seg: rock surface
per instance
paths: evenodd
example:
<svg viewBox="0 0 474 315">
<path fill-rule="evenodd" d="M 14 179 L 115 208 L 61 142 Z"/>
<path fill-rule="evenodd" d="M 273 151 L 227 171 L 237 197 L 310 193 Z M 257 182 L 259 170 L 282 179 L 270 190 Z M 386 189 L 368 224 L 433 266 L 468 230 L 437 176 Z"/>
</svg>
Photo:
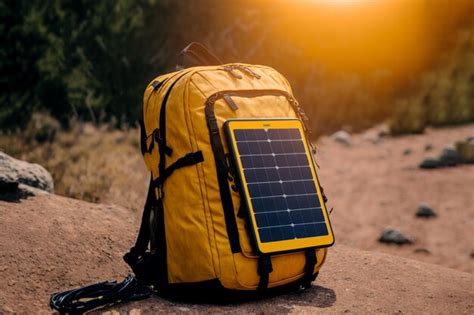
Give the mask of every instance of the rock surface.
<svg viewBox="0 0 474 315">
<path fill-rule="evenodd" d="M 19 203 L 0 202 L 0 300 L 0 313 L 13 313 L 28 314 L 49 312 L 48 301 L 51 293 L 110 279 L 120 280 L 129 272 L 121 256 L 132 245 L 139 222 L 139 216 L 122 207 L 92 204 L 49 194 L 26 199 Z M 192 304 L 168 300 L 158 296 L 146 300 L 121 305 L 107 310 L 122 313 L 223 313 L 345 313 L 474 313 L 474 276 L 468 273 L 391 255 L 353 249 L 346 246 L 337 245 L 329 251 L 328 258 L 312 288 L 304 292 L 287 294 L 261 300 L 229 305 L 209 304 Z"/>
<path fill-rule="evenodd" d="M 45 168 L 40 165 L 19 160 L 12 157 L 0 151 L 0 186 L 8 186 L 12 189 L 14 185 L 22 184 L 52 193 L 54 190 L 54 186 L 52 176 Z"/>
</svg>

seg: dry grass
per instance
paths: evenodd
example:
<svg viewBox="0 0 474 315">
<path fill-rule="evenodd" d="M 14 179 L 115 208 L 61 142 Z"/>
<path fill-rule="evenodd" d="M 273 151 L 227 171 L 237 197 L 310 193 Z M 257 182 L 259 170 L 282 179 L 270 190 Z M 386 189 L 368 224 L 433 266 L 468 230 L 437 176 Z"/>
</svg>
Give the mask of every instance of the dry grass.
<svg viewBox="0 0 474 315">
<path fill-rule="evenodd" d="M 454 50 L 446 53 L 439 66 L 427 71 L 414 80 L 410 90 L 405 97 L 399 97 L 395 102 L 394 113 L 391 118 L 390 123 L 392 133 L 397 134 L 423 132 L 426 125 L 437 126 L 453 125 L 467 123 L 474 121 L 474 25 L 469 28 L 459 31 Z"/>
<path fill-rule="evenodd" d="M 0 135 L 0 150 L 18 158 L 43 165 L 53 176 L 55 183 L 55 192 L 61 195 L 98 203 L 115 203 L 136 210 L 141 209 L 145 199 L 148 180 L 147 173 L 139 148 L 139 129 L 117 130 L 112 130 L 105 126 L 99 128 L 89 124 L 79 124 L 67 131 L 57 131 L 53 139 L 40 144 L 30 135 L 31 131 L 13 135 Z"/>
</svg>

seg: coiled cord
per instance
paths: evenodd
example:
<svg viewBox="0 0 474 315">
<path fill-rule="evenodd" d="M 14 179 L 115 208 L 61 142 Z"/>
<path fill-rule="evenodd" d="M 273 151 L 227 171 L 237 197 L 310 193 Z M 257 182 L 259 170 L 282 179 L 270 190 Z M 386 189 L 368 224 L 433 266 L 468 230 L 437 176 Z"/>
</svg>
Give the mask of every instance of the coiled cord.
<svg viewBox="0 0 474 315">
<path fill-rule="evenodd" d="M 122 282 L 110 281 L 98 283 L 81 288 L 73 289 L 68 291 L 52 294 L 50 301 L 50 308 L 57 310 L 61 314 L 81 314 L 99 307 L 109 307 L 124 302 L 145 299 L 151 296 L 153 292 L 152 288 L 142 283 L 132 275 L 128 275 Z"/>
</svg>

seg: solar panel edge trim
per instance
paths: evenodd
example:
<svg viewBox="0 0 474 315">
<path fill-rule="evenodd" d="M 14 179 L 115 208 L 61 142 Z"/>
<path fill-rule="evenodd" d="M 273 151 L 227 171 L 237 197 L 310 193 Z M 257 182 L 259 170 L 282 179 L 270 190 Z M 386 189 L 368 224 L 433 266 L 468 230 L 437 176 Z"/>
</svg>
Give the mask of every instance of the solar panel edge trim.
<svg viewBox="0 0 474 315">
<path fill-rule="evenodd" d="M 228 142 L 237 171 L 244 200 L 248 210 L 252 227 L 253 241 L 260 253 L 270 253 L 297 250 L 309 247 L 329 247 L 335 242 L 327 210 L 321 197 L 321 193 L 313 159 L 306 141 L 301 121 L 297 119 L 260 119 L 254 120 L 236 119 L 226 121 L 225 126 Z M 259 167 L 268 168 L 269 164 L 257 165 L 243 161 L 247 155 L 251 159 L 258 153 L 262 156 L 269 152 L 253 152 L 253 149 L 262 150 L 262 145 L 250 147 L 250 152 L 245 152 L 245 146 L 239 148 L 239 142 L 243 139 L 235 132 L 239 130 L 246 130 L 248 136 L 252 126 L 257 128 L 261 136 L 250 133 L 251 137 L 242 142 L 250 142 L 275 141 L 271 147 L 275 165 L 278 175 L 289 176 L 284 178 L 266 178 L 274 181 L 270 184 L 268 180 L 260 187 L 261 182 L 255 182 L 255 178 L 265 178 L 265 172 L 252 179 L 252 175 L 244 174 L 249 165 Z M 255 186 L 266 189 L 269 184 L 276 189 L 275 181 L 284 188 L 289 194 L 283 192 L 266 195 L 267 192 L 255 194 L 250 187 Z M 298 173 L 304 177 L 290 184 L 287 179 L 291 178 L 291 174 L 284 171 L 284 167 L 293 168 L 305 168 L 306 174 Z M 272 200 L 279 197 L 280 208 L 268 208 L 268 206 L 259 206 L 254 204 L 256 195 L 258 198 Z M 311 207 L 298 207 L 298 203 L 305 198 L 312 202 Z M 262 129 L 266 132 L 282 132 L 282 134 L 262 138 Z M 285 154 L 301 155 L 303 159 L 297 160 L 284 158 Z M 305 194 L 313 196 L 311 197 L 298 195 L 298 189 L 303 189 Z M 287 205 L 286 209 L 281 207 L 283 201 L 287 201 L 292 205 Z M 289 152 L 278 142 L 285 142 L 286 147 L 290 144 Z M 273 222 L 269 224 L 264 222 L 266 219 Z M 243 124 L 246 128 L 237 128 Z M 267 209 L 267 213 L 258 210 Z M 270 126 L 266 128 L 262 128 L 265 124 Z M 278 164 L 283 168 L 280 172 Z M 267 228 L 271 233 L 265 233 Z M 315 207 L 319 208 L 319 215 Z M 279 221 L 283 224 L 274 224 Z M 293 196 L 290 192 L 296 192 Z M 318 205 L 314 204 L 317 199 Z M 297 141 L 299 145 L 295 147 Z M 306 216 L 302 214 L 306 211 Z"/>
</svg>

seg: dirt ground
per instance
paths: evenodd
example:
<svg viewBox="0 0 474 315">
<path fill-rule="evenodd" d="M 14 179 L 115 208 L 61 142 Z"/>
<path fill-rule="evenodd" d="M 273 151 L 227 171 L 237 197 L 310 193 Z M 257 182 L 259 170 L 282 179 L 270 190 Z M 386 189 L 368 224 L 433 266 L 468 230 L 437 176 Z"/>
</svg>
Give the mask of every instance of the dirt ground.
<svg viewBox="0 0 474 315">
<path fill-rule="evenodd" d="M 474 164 L 430 170 L 419 169 L 418 165 L 425 157 L 438 155 L 444 147 L 474 135 L 474 124 L 467 126 L 437 129 L 427 129 L 426 134 L 383 138 L 377 145 L 363 139 L 374 130 L 368 131 L 365 136 L 361 134 L 352 136 L 352 145 L 348 146 L 338 143 L 329 138 L 322 138 L 318 143 L 317 161 L 320 166 L 319 175 L 329 199 L 329 208 L 334 207 L 331 218 L 336 238 L 336 243 L 367 250 L 379 251 L 411 258 L 460 270 L 474 273 L 474 258 L 471 256 L 474 250 Z M 408 236 L 414 239 L 414 244 L 401 246 L 380 244 L 377 240 L 382 230 L 387 227 L 397 228 Z M 435 218 L 423 219 L 414 216 L 420 202 L 429 203 L 439 215 Z M 428 144 L 433 148 L 428 151 L 424 150 Z M 406 149 L 413 151 L 407 155 L 403 154 Z"/>
<path fill-rule="evenodd" d="M 98 205 L 50 195 L 30 198 L 19 203 L 0 202 L 0 218 L 2 225 L 0 232 L 0 276 L 0 313 L 40 314 L 49 313 L 48 300 L 51 293 L 95 282 L 113 279 L 120 279 L 128 273 L 121 256 L 133 242 L 136 225 L 129 210 L 121 207 Z M 220 305 L 179 303 L 156 296 L 144 301 L 129 303 L 106 311 L 113 314 L 170 313 L 287 313 L 447 313 L 470 314 L 474 313 L 474 276 L 468 273 L 390 255 L 358 250 L 342 245 L 336 245 L 331 252 L 320 276 L 309 291 L 298 293 L 292 293 L 257 301 L 238 304 Z"/>
<path fill-rule="evenodd" d="M 318 162 L 321 167 L 319 175 L 330 201 L 328 207 L 334 207 L 331 217 L 337 244 L 330 252 L 328 259 L 312 289 L 306 292 L 290 294 L 236 305 L 199 305 L 173 302 L 156 296 L 146 301 L 130 303 L 109 311 L 124 313 L 236 312 L 241 313 L 454 313 L 474 314 L 474 260 L 471 256 L 474 249 L 474 208 L 473 203 L 474 165 L 464 165 L 446 169 L 420 170 L 417 166 L 424 157 L 438 155 L 442 148 L 453 142 L 474 135 L 474 125 L 428 130 L 425 134 L 395 138 L 383 138 L 377 145 L 366 140 L 366 135 L 353 135 L 351 146 L 345 146 L 327 137 L 318 140 Z M 49 313 L 48 300 L 51 293 L 100 281 L 123 278 L 129 271 L 121 257 L 134 241 L 139 217 L 136 212 L 120 206 L 88 203 L 53 195 L 30 197 L 17 203 L 0 201 L 0 313 Z M 384 227 L 396 227 L 414 240 L 414 244 L 402 246 L 380 244 L 377 240 Z M 414 217 L 419 202 L 430 203 L 439 215 L 435 219 L 422 219 Z M 137 192 L 124 190 L 123 198 Z M 428 144 L 433 148 L 428 151 L 424 149 Z M 412 150 L 410 154 L 403 154 L 408 149 Z"/>
</svg>

